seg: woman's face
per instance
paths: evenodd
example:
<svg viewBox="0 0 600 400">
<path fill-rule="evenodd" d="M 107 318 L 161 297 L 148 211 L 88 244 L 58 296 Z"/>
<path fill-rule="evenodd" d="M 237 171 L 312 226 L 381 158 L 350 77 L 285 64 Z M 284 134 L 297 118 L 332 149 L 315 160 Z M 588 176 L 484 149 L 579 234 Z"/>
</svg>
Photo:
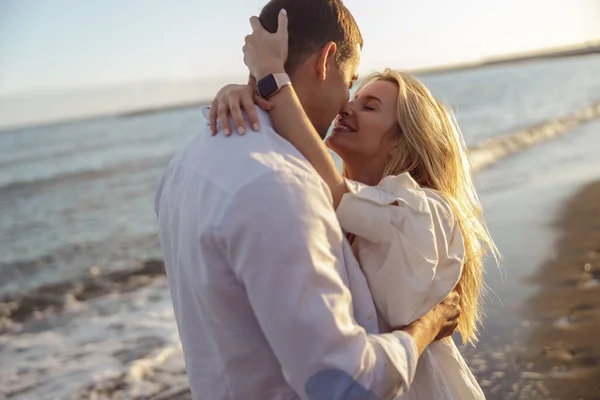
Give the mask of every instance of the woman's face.
<svg viewBox="0 0 600 400">
<path fill-rule="evenodd" d="M 357 167 L 364 164 L 384 166 L 393 147 L 397 142 L 397 112 L 398 88 L 394 83 L 383 81 L 374 81 L 361 89 L 352 101 L 346 104 L 334 122 L 334 129 L 326 141 L 327 146 L 339 155 L 345 164 Z"/>
</svg>

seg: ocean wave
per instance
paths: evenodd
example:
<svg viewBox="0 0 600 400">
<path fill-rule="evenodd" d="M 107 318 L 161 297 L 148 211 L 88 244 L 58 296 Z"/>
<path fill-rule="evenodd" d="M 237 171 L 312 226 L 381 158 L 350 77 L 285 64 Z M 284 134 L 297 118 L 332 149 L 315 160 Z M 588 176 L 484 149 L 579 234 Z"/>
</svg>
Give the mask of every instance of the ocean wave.
<svg viewBox="0 0 600 400">
<path fill-rule="evenodd" d="M 154 400 L 191 400 L 191 395 L 183 357 L 182 347 L 178 346 L 155 347 L 145 356 L 132 360 L 124 371 L 97 381 L 78 393 L 77 398 L 84 399 L 113 398 L 150 398 Z"/>
<path fill-rule="evenodd" d="M 11 362 L 0 363 L 0 399 L 4 396 L 14 400 L 26 400 L 34 398 L 71 398 L 84 399 L 113 398 L 171 398 L 190 398 L 184 362 L 165 276 L 157 276 L 151 283 L 131 291 L 102 296 L 84 301 L 70 300 L 60 313 L 49 309 L 40 313 L 25 324 L 22 331 L 14 331 L 0 335 L 0 347 L 3 359 Z"/>
<path fill-rule="evenodd" d="M 496 136 L 485 140 L 470 147 L 470 154 L 473 170 L 477 171 L 490 165 L 509 155 L 520 151 L 544 141 L 554 138 L 587 121 L 600 117 L 600 100 L 590 105 L 570 113 L 552 118 L 535 125 Z M 106 167 L 67 172 L 43 178 L 16 180 L 0 186 L 0 196 L 4 199 L 18 195 L 29 195 L 53 188 L 60 185 L 103 179 L 123 173 L 133 173 L 151 168 L 161 168 L 168 162 L 169 156 L 161 156 L 129 161 Z"/>
<path fill-rule="evenodd" d="M 135 268 L 104 273 L 97 267 L 90 268 L 89 276 L 73 281 L 65 281 L 41 286 L 26 292 L 3 298 L 0 302 L 0 334 L 11 332 L 27 330 L 27 326 L 21 324 L 30 318 L 48 310 L 59 312 L 74 302 L 81 302 L 104 296 L 111 293 L 124 293 L 134 291 L 151 283 L 155 277 L 165 275 L 164 263 L 160 260 L 152 259 L 145 261 Z"/>
<path fill-rule="evenodd" d="M 495 163 L 508 156 L 564 134 L 576 127 L 586 122 L 600 117 L 600 100 L 588 106 L 575 111 L 568 114 L 559 116 L 530 127 L 494 137 L 486 140 L 469 148 L 472 167 L 474 172 L 478 171 Z"/>
<path fill-rule="evenodd" d="M 106 167 L 93 169 L 89 169 L 63 173 L 47 177 L 28 180 L 17 180 L 0 186 L 0 196 L 3 200 L 20 196 L 28 196 L 49 190 L 55 189 L 58 185 L 65 185 L 104 179 L 121 174 L 130 174 L 148 170 L 152 168 L 159 169 L 164 167 L 170 158 L 162 156 L 154 158 L 148 158 L 140 160 L 135 160 Z"/>
</svg>

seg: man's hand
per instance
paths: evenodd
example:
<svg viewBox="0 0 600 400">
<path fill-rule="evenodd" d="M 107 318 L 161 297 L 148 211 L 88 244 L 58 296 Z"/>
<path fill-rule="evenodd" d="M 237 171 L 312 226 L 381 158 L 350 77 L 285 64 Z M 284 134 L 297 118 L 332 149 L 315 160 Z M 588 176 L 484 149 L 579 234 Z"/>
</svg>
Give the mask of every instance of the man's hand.
<svg viewBox="0 0 600 400">
<path fill-rule="evenodd" d="M 424 350 L 429 344 L 435 340 L 439 340 L 452 335 L 455 331 L 458 325 L 458 319 L 461 312 L 459 302 L 460 296 L 456 290 L 448 295 L 445 299 L 426 314 L 406 327 L 401 329 L 411 335 L 416 343 L 419 355 L 421 355 Z"/>
<path fill-rule="evenodd" d="M 461 309 L 459 303 L 460 297 L 457 291 L 455 290 L 448 295 L 444 300 L 430 311 L 425 317 L 432 313 L 437 313 L 438 317 L 437 319 L 440 324 L 439 331 L 435 338 L 436 341 L 452 335 L 456 330 L 458 326 L 458 319 L 461 313 Z"/>
</svg>

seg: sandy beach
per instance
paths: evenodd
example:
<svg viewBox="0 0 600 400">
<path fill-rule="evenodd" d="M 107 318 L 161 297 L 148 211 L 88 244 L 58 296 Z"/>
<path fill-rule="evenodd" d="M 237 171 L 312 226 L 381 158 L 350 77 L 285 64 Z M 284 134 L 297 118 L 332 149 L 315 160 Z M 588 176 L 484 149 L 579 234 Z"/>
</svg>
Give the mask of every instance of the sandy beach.
<svg viewBox="0 0 600 400">
<path fill-rule="evenodd" d="M 525 318 L 536 321 L 532 326 L 529 340 L 521 357 L 521 364 L 532 364 L 536 372 L 530 374 L 539 380 L 538 389 L 546 398 L 567 399 L 600 399 L 600 185 L 600 181 L 585 186 L 565 204 L 556 224 L 561 233 L 555 248 L 554 256 L 537 271 L 530 281 L 540 288 L 524 308 Z"/>
<path fill-rule="evenodd" d="M 599 345 L 597 329 L 600 300 L 597 284 L 599 276 L 600 226 L 600 121 L 596 119 L 572 130 L 563 136 L 510 156 L 477 174 L 476 180 L 491 232 L 504 258 L 500 270 L 493 264 L 487 267 L 486 280 L 490 288 L 487 298 L 487 311 L 484 334 L 476 347 L 463 347 L 462 351 L 489 400 L 522 399 L 600 399 L 600 371 L 597 366 Z"/>
</svg>

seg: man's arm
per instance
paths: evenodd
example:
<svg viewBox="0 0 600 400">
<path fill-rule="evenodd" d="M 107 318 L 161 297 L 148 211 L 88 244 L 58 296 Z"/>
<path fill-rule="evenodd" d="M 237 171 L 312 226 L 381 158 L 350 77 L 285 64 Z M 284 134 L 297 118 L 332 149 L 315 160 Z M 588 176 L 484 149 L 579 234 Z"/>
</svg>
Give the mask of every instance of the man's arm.
<svg viewBox="0 0 600 400">
<path fill-rule="evenodd" d="M 291 386 L 306 399 L 341 399 L 372 395 L 376 398 L 390 398 L 406 391 L 414 375 L 419 354 L 434 338 L 439 331 L 439 318 L 432 324 L 417 323 L 408 327 L 407 331 L 381 335 L 368 335 L 354 320 L 351 313 L 351 296 L 335 267 L 342 261 L 342 233 L 329 200 L 316 177 L 273 173 L 241 190 L 228 207 L 222 231 L 226 255 L 237 277 L 244 285 L 255 315 Z M 411 336 L 417 338 L 417 346 Z"/>
</svg>

